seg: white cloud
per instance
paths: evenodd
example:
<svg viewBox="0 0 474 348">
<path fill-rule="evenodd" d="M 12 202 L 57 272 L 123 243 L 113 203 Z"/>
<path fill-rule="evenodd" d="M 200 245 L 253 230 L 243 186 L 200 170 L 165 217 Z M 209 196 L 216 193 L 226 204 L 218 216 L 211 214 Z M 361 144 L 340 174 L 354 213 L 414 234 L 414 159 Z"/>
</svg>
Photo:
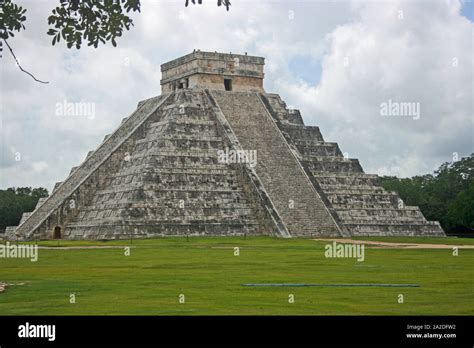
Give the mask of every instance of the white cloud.
<svg viewBox="0 0 474 348">
<path fill-rule="evenodd" d="M 322 125 L 326 139 L 339 142 L 343 150 L 360 159 L 364 167 L 370 172 L 405 176 L 429 172 L 443 162 L 451 160 L 452 153 L 456 151 L 468 155 L 472 150 L 472 97 L 472 23 L 459 15 L 459 3 L 455 2 L 367 2 L 354 4 L 354 20 L 333 30 L 326 38 L 329 50 L 322 60 L 323 71 L 321 81 L 318 86 L 309 86 L 303 83 L 293 84 L 286 89 L 295 105 L 302 105 L 306 120 L 313 124 Z M 421 116 L 418 121 L 411 118 L 381 117 L 380 104 L 389 100 L 401 102 L 415 102 L 421 105 Z M 283 80 L 280 85 L 282 89 L 288 83 Z M 452 66 L 456 58 L 458 62 L 457 66 Z M 399 18 L 400 10 L 404 19 Z"/>
<path fill-rule="evenodd" d="M 46 32 L 48 27 L 46 18 L 58 1 L 25 1 L 20 2 L 28 9 L 26 29 L 10 41 L 23 66 L 40 78 L 51 81 L 49 85 L 40 85 L 18 70 L 8 52 L 4 50 L 1 65 L 1 83 L 0 90 L 2 127 L 1 131 L 2 155 L 0 186 L 45 186 L 51 189 L 55 182 L 66 178 L 71 167 L 79 164 L 89 150 L 96 148 L 106 134 L 113 130 L 134 110 L 138 101 L 160 93 L 160 64 L 196 49 L 226 52 L 245 52 L 266 57 L 265 87 L 270 92 L 280 93 L 287 103 L 301 109 L 306 123 L 320 126 L 327 141 L 339 142 L 344 152 L 359 158 L 366 171 L 386 174 L 409 175 L 428 172 L 449 159 L 453 151 L 463 155 L 472 151 L 472 23 L 459 15 L 459 2 L 316 2 L 235 1 L 229 12 L 217 7 L 214 1 L 205 1 L 204 5 L 184 7 L 184 1 L 144 1 L 141 14 L 132 14 L 136 25 L 121 37 L 116 48 L 109 45 L 96 49 L 84 46 L 81 50 L 68 50 L 62 42 L 53 48 Z M 419 121 L 383 118 L 378 114 L 380 103 L 389 99 L 420 102 L 422 113 Z M 55 105 L 66 100 L 72 102 L 86 102 L 95 104 L 95 118 L 55 116 Z M 321 62 L 322 73 L 319 85 L 311 85 L 300 76 L 313 76 L 314 70 L 298 71 L 297 78 L 289 63 L 298 56 Z M 13 161 L 10 147 L 22 154 L 21 161 Z M 403 10 L 403 20 L 398 19 L 399 10 Z M 41 170 L 31 171 L 34 163 Z M 289 11 L 293 11 L 294 19 L 289 18 Z M 451 66 L 455 57 L 458 67 Z M 345 56 L 350 64 L 344 67 Z"/>
<path fill-rule="evenodd" d="M 41 162 L 33 162 L 32 164 L 32 168 L 35 173 L 39 173 L 43 172 L 49 167 L 47 163 L 43 161 L 39 161 Z"/>
</svg>

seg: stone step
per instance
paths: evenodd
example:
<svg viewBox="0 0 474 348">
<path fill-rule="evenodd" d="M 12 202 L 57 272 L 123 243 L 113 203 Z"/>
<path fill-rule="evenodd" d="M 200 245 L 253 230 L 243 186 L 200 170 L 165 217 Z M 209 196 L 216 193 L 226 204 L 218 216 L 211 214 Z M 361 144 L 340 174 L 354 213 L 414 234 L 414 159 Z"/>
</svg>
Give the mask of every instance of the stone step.
<svg viewBox="0 0 474 348">
<path fill-rule="evenodd" d="M 265 102 L 265 104 L 271 113 L 274 118 L 282 122 L 301 125 L 304 125 L 301 115 L 300 111 L 292 107 L 288 108 L 285 102 L 281 99 L 279 95 L 273 94 L 266 94 L 262 96 Z"/>
<path fill-rule="evenodd" d="M 419 208 L 414 206 L 406 206 L 403 208 L 368 208 L 362 209 L 338 208 L 338 215 L 341 217 L 352 217 L 356 218 L 361 217 L 384 216 L 389 217 L 401 217 L 405 216 L 418 217 L 424 218 Z"/>
<path fill-rule="evenodd" d="M 200 180 L 194 180 L 190 179 L 185 181 L 177 181 L 179 180 L 171 181 L 163 181 L 159 183 L 155 183 L 153 180 L 152 186 L 153 190 L 167 190 L 171 189 L 175 190 L 194 191 L 195 186 L 199 186 L 200 190 L 205 191 L 228 190 L 232 190 L 238 185 L 237 182 L 233 182 L 221 181 L 214 180 L 209 182 L 203 182 Z M 147 181 L 144 182 L 150 185 Z"/>
<path fill-rule="evenodd" d="M 224 216 L 207 216 L 200 218 L 179 216 L 168 219 L 152 219 L 145 221 L 135 221 L 129 218 L 128 223 L 131 225 L 147 225 L 151 226 L 158 225 L 176 224 L 194 226 L 192 225 L 204 224 L 202 225 L 209 224 L 231 225 L 235 224 L 259 227 L 256 220 L 246 219 L 245 221 L 237 219 L 228 219 Z M 99 230 L 108 225 L 114 225 L 119 226 L 124 223 L 119 219 L 101 218 L 103 219 L 92 221 L 82 221 L 68 224 L 68 229 L 83 228 L 94 227 Z"/>
<path fill-rule="evenodd" d="M 199 180 L 203 182 L 222 181 L 226 176 L 230 179 L 234 179 L 236 175 L 235 167 L 227 166 L 223 168 L 218 164 L 215 165 L 220 169 L 213 171 L 211 170 L 205 171 L 198 167 L 189 164 L 183 165 L 180 163 L 176 170 L 171 172 L 169 171 L 149 170 L 142 172 L 140 176 L 143 180 L 150 181 L 156 180 L 159 182 L 166 180 L 180 181 L 189 178 L 197 181 Z"/>
<path fill-rule="evenodd" d="M 213 137 L 218 136 L 215 130 L 214 126 L 208 125 L 204 125 L 180 124 L 168 124 L 161 127 L 157 127 L 155 131 L 157 132 L 165 132 L 165 134 L 176 134 L 180 136 L 182 135 L 195 136 L 200 136 L 200 135 L 208 137 Z M 150 134 L 154 137 L 153 133 Z"/>
<path fill-rule="evenodd" d="M 85 221 L 89 224 L 94 225 L 112 223 L 125 220 L 130 223 L 143 221 L 152 224 L 159 224 L 165 222 L 222 222 L 238 222 L 246 224 L 257 224 L 256 220 L 252 218 L 252 214 L 243 211 L 238 214 L 234 211 L 229 212 L 221 211 L 215 212 L 211 210 L 198 211 L 191 213 L 192 212 L 168 210 L 167 214 L 149 216 L 150 212 L 144 209 L 142 210 L 137 209 L 121 216 L 107 216 L 107 213 L 102 211 L 91 212 L 84 215 L 83 221 Z M 81 219 L 76 222 L 68 224 L 68 228 L 77 224 L 81 224 Z"/>
<path fill-rule="evenodd" d="M 311 171 L 313 175 L 322 187 L 325 186 L 337 186 L 341 185 L 342 187 L 347 186 L 357 186 L 361 185 L 368 186 L 380 186 L 380 180 L 377 175 L 360 173 L 331 173 Z"/>
<path fill-rule="evenodd" d="M 189 173 L 183 172 L 177 173 L 171 172 L 150 172 L 152 171 L 139 174 L 143 181 L 148 183 L 152 185 L 154 184 L 167 183 L 191 183 L 191 185 L 197 184 L 220 183 L 234 183 L 238 180 L 235 171 L 229 171 L 229 173 Z"/>
<path fill-rule="evenodd" d="M 17 229 L 17 226 L 7 226 L 5 230 L 4 237 L 5 240 L 15 240 L 16 238 L 15 234 Z"/>
<path fill-rule="evenodd" d="M 100 203 L 101 202 L 95 202 L 90 205 L 80 208 L 81 212 L 85 212 L 99 210 L 118 209 L 120 210 L 132 207 L 145 207 L 151 209 L 156 209 L 159 214 L 163 208 L 164 209 L 173 208 L 197 210 L 202 209 L 221 209 L 225 210 L 240 209 L 247 209 L 251 206 L 248 201 L 244 199 L 239 199 L 234 197 L 233 199 L 226 199 L 203 201 L 194 198 L 184 201 L 184 208 L 180 208 L 181 201 L 176 199 L 165 201 L 152 198 L 146 201 L 142 201 L 135 203 L 129 200 L 117 200 L 112 202 L 108 201 Z"/>
<path fill-rule="evenodd" d="M 226 118 L 243 149 L 256 150 L 258 154 L 258 163 L 255 170 L 265 189 L 291 235 L 299 235 L 313 233 L 320 235 L 339 235 L 340 233 L 337 226 L 318 195 L 276 124 L 272 117 L 268 112 L 258 94 L 247 92 L 229 92 L 212 91 L 213 96 Z M 317 128 L 312 128 L 309 132 L 320 132 Z M 296 208 L 290 208 L 293 203 Z"/>
<path fill-rule="evenodd" d="M 135 207 L 140 207 L 140 209 L 146 209 L 157 216 L 162 216 L 166 211 L 173 210 L 171 211 L 178 210 L 180 215 L 183 210 L 196 211 L 203 210 L 201 209 L 229 212 L 233 211 L 237 215 L 253 215 L 249 210 L 251 207 L 247 201 L 227 200 L 229 202 L 223 202 L 224 200 L 212 202 L 213 201 L 200 201 L 196 199 L 184 201 L 183 209 L 181 206 L 181 202 L 178 200 L 171 200 L 166 202 L 165 204 L 156 200 L 151 200 L 145 203 L 140 202 L 134 204 L 129 201 L 121 201 L 114 203 L 97 203 L 81 208 L 77 215 L 77 219 L 83 219 L 86 213 L 88 217 L 95 217 L 97 213 L 107 211 L 107 214 L 114 216 L 120 217 L 122 212 L 126 212 Z"/>
<path fill-rule="evenodd" d="M 22 218 L 21 216 L 20 223 L 18 224 L 22 224 L 32 213 L 33 212 L 25 212 L 23 213 L 22 214 Z"/>
<path fill-rule="evenodd" d="M 237 183 L 233 184 L 221 185 L 216 184 L 214 185 L 200 185 L 196 190 L 196 186 L 171 184 L 160 185 L 156 184 L 138 185 L 136 187 L 126 186 L 113 187 L 106 190 L 102 190 L 96 194 L 100 195 L 109 194 L 126 193 L 129 195 L 135 195 L 139 196 L 143 193 L 146 197 L 161 196 L 168 192 L 186 192 L 190 194 L 196 194 L 200 192 L 204 192 L 224 194 L 237 194 L 243 192 L 238 187 Z"/>
<path fill-rule="evenodd" d="M 58 182 L 56 182 L 53 188 L 53 190 L 52 192 L 53 194 L 62 183 L 62 181 Z"/>
<path fill-rule="evenodd" d="M 323 189 L 325 194 L 330 195 L 363 195 L 380 194 L 384 194 L 388 192 L 383 187 L 377 186 L 372 186 L 362 185 L 358 186 L 342 185 L 339 187 L 335 185 L 331 185 L 331 187 L 320 185 Z"/>
<path fill-rule="evenodd" d="M 379 186 L 371 184 L 364 183 L 360 184 L 355 183 L 347 184 L 332 184 L 334 183 L 329 184 L 321 183 L 320 181 L 320 187 L 326 192 L 338 192 L 345 191 L 356 190 L 356 192 L 360 192 L 364 191 L 371 192 L 375 191 L 386 192 L 386 190 L 381 186 Z"/>
<path fill-rule="evenodd" d="M 80 227 L 72 227 L 67 231 L 66 238 L 71 239 L 129 239 L 133 236 L 137 237 L 170 236 L 192 236 L 205 235 L 226 236 L 233 235 L 237 236 L 250 235 L 255 235 L 259 234 L 258 225 L 238 223 L 211 223 L 207 222 L 197 223 L 162 223 L 158 224 L 145 224 L 126 226 L 119 224 L 107 226 L 107 225 Z"/>
<path fill-rule="evenodd" d="M 426 221 L 423 216 L 418 215 L 410 216 L 395 216 L 386 214 L 384 215 L 375 215 L 362 217 L 362 216 L 357 217 L 340 215 L 339 216 L 342 222 L 347 225 L 353 225 L 355 224 L 360 225 L 369 223 L 375 223 L 391 225 L 392 224 L 400 224 L 404 223 L 413 224 L 424 224 Z"/>
<path fill-rule="evenodd" d="M 395 224 L 373 223 L 366 223 L 362 225 L 356 225 L 347 224 L 346 226 L 354 236 L 398 236 L 396 235 L 405 236 L 414 236 L 427 235 L 434 236 L 438 235 L 444 237 L 444 233 L 439 224 L 431 224 L 427 222 L 422 224 L 409 224 L 405 223 Z"/>
<path fill-rule="evenodd" d="M 320 172 L 314 171 L 313 173 L 318 179 L 320 178 L 329 179 L 333 178 L 338 179 L 348 179 L 357 178 L 361 179 L 370 178 L 375 179 L 379 178 L 378 175 L 374 174 L 368 174 L 363 172 L 359 173 L 340 173 Z"/>
<path fill-rule="evenodd" d="M 312 173 L 325 172 L 330 173 L 334 172 L 339 173 L 362 173 L 363 171 L 362 167 L 357 159 L 347 159 L 336 157 L 313 157 L 303 156 L 304 162 Z"/>
<path fill-rule="evenodd" d="M 203 182 L 207 182 L 208 180 L 225 181 L 233 181 L 237 180 L 235 171 L 229 169 L 225 170 L 207 171 L 208 172 L 200 171 L 192 171 L 187 168 L 186 167 L 184 171 L 181 167 L 180 170 L 171 171 L 157 170 L 152 170 L 140 173 L 143 175 L 144 180 L 151 180 L 155 179 L 161 181 L 167 181 L 192 180 L 199 180 Z"/>
<path fill-rule="evenodd" d="M 161 209 L 172 208 L 180 208 L 182 203 L 185 208 L 195 209 L 208 208 L 237 209 L 247 209 L 250 205 L 248 201 L 243 198 L 239 199 L 235 197 L 217 197 L 218 199 L 203 200 L 199 198 L 192 197 L 185 200 L 181 200 L 174 197 L 166 201 L 155 198 L 151 198 L 146 201 L 138 201 L 124 200 L 122 199 L 112 202 L 108 200 L 104 201 L 96 201 L 84 207 L 80 207 L 80 212 L 94 211 L 114 209 L 121 210 L 125 210 L 133 206 L 146 207 L 150 209 L 156 209 L 156 213 L 159 214 Z"/>
<path fill-rule="evenodd" d="M 139 175 L 145 177 L 148 175 L 159 175 L 166 178 L 184 175 L 185 176 L 200 176 L 204 177 L 213 176 L 227 176 L 231 177 L 235 176 L 235 171 L 229 166 L 219 169 L 213 169 L 214 166 L 206 168 L 174 167 L 175 166 L 163 167 L 153 167 L 146 164 L 137 166 L 124 168 L 119 172 L 117 173 L 110 174 L 109 178 L 116 178 L 125 177 L 131 175 Z"/>
<path fill-rule="evenodd" d="M 135 144 L 145 144 L 149 146 L 153 146 L 162 144 L 166 144 L 166 146 L 174 145 L 180 143 L 194 143 L 192 142 L 201 143 L 212 143 L 216 142 L 218 143 L 222 143 L 222 137 L 218 136 L 201 136 L 194 134 L 189 135 L 185 134 L 182 134 L 174 136 L 169 134 L 161 134 L 157 136 L 150 139 L 148 138 L 144 138 L 136 141 Z"/>
<path fill-rule="evenodd" d="M 217 155 L 215 157 L 205 156 L 200 156 L 197 154 L 175 155 L 168 154 L 151 154 L 142 158 L 144 158 L 151 164 L 158 166 L 164 166 L 175 165 L 181 167 L 186 167 L 199 168 L 203 166 L 213 166 L 217 169 L 222 169 L 226 168 L 229 164 L 224 164 L 219 162 Z"/>
<path fill-rule="evenodd" d="M 166 126 L 184 126 L 213 127 L 215 126 L 215 122 L 211 120 L 207 119 L 198 119 L 198 120 L 190 118 L 186 118 L 182 117 L 184 118 L 168 118 L 158 122 L 149 123 L 151 128 L 155 127 Z"/>
<path fill-rule="evenodd" d="M 192 187 L 183 189 L 170 187 L 157 190 L 154 185 L 150 187 L 148 187 L 140 184 L 135 187 L 111 188 L 96 191 L 96 195 L 101 195 L 122 192 L 143 192 L 146 196 L 146 194 L 155 195 L 160 195 L 164 193 L 174 192 L 187 193 L 199 193 L 222 194 L 237 194 L 243 192 L 241 189 L 233 188 L 228 188 L 208 190 L 209 189 L 198 187 Z"/>
<path fill-rule="evenodd" d="M 296 139 L 291 138 L 293 143 L 298 147 L 307 147 L 320 146 L 329 143 L 325 141 L 319 141 L 315 139 L 306 140 Z"/>
<path fill-rule="evenodd" d="M 42 197 L 41 199 L 40 197 L 36 205 L 35 210 L 37 209 L 46 201 L 47 197 Z"/>
<path fill-rule="evenodd" d="M 395 193 L 388 192 L 376 193 L 364 193 L 366 194 L 358 193 L 328 193 L 324 192 L 329 201 L 333 204 L 347 204 L 356 206 L 360 203 L 373 204 L 375 205 L 380 204 L 390 204 L 394 206 L 398 206 L 399 200 L 399 196 Z"/>
<path fill-rule="evenodd" d="M 307 141 L 312 142 L 323 143 L 324 139 L 320 131 L 319 127 L 313 126 L 307 126 L 295 125 L 283 124 L 279 126 L 281 130 L 286 133 L 293 139 L 297 139 L 300 141 Z"/>
<path fill-rule="evenodd" d="M 181 113 L 181 109 L 177 106 L 167 108 L 172 111 L 166 115 L 166 120 L 179 122 L 194 121 L 209 121 L 211 120 L 209 116 L 207 107 L 198 107 L 188 106 L 184 105 L 184 113 Z"/>
<path fill-rule="evenodd" d="M 332 207 L 337 211 L 340 209 L 359 209 L 363 210 L 370 209 L 393 209 L 397 208 L 398 205 L 391 201 L 380 201 L 376 203 L 367 202 L 363 201 L 357 201 L 359 202 L 343 203 L 337 203 L 331 202 Z"/>
<path fill-rule="evenodd" d="M 232 166 L 226 164 L 212 165 L 203 164 L 199 167 L 172 166 L 168 165 L 168 166 L 164 165 L 159 167 L 153 166 L 152 167 L 148 162 L 144 168 L 144 172 L 157 173 L 177 173 L 195 174 L 210 175 L 225 175 L 229 171 L 233 171 Z"/>
<path fill-rule="evenodd" d="M 309 158 L 309 160 L 316 160 L 322 157 L 334 157 L 343 158 L 343 155 L 338 146 L 337 143 L 331 143 L 325 142 L 317 145 L 299 145 L 295 143 L 301 155 L 306 158 Z"/>
<path fill-rule="evenodd" d="M 160 157 L 164 157 L 179 158 L 184 157 L 208 159 L 218 159 L 218 154 L 216 149 L 205 149 L 207 150 L 199 149 L 176 149 L 158 148 L 154 148 L 149 151 L 141 153 L 134 154 L 130 154 L 132 160 L 133 159 L 148 158 L 149 156 Z"/>
</svg>

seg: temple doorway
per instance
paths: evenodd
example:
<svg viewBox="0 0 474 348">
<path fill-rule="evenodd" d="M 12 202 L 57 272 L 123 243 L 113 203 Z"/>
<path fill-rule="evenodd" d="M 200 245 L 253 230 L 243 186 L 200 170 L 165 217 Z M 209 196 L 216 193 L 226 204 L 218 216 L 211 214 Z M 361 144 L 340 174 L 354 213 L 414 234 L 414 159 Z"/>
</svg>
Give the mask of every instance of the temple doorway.
<svg viewBox="0 0 474 348">
<path fill-rule="evenodd" d="M 61 228 L 60 226 L 56 226 L 55 228 L 54 226 L 54 237 L 52 238 L 57 239 L 61 239 Z"/>
</svg>

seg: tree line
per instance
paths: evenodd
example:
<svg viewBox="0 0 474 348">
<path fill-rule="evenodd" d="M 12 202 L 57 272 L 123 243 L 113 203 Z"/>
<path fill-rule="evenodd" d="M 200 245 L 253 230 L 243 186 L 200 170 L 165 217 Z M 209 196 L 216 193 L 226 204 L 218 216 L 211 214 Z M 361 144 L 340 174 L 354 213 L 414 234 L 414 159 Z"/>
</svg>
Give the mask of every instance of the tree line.
<svg viewBox="0 0 474 348">
<path fill-rule="evenodd" d="M 407 178 L 399 178 L 391 176 L 381 177 L 382 185 L 385 189 L 389 190 L 396 191 L 407 205 L 419 206 L 424 216 L 429 220 L 434 220 L 439 221 L 445 232 L 461 234 L 474 232 L 474 154 L 456 161 L 443 163 L 433 174 L 429 174 Z"/>
<path fill-rule="evenodd" d="M 39 199 L 40 198 L 49 196 L 46 188 L 16 187 L 18 188 L 13 187 L 5 190 L 0 190 L 0 233 L 4 233 L 6 226 L 17 226 L 19 223 L 23 212 L 30 212 L 34 210 Z"/>
</svg>

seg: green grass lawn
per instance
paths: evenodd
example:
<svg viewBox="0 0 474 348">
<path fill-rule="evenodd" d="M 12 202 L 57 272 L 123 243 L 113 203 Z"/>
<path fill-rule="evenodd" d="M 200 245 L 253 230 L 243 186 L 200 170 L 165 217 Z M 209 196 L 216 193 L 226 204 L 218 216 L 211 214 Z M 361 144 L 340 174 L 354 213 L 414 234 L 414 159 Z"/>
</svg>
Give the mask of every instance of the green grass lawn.
<svg viewBox="0 0 474 348">
<path fill-rule="evenodd" d="M 130 241 L 82 242 L 61 241 L 59 246 L 103 245 L 132 246 L 131 256 L 124 256 L 124 248 L 79 250 L 39 249 L 39 261 L 34 263 L 27 259 L 0 259 L 0 282 L 26 284 L 10 286 L 4 293 L 0 293 L 0 315 L 284 315 L 378 315 L 474 315 L 474 250 L 460 250 L 459 256 L 453 256 L 451 249 L 376 249 L 365 247 L 365 262 L 358 262 L 354 259 L 331 259 L 324 256 L 325 242 L 306 239 L 278 239 L 262 237 L 242 238 L 220 238 L 168 238 Z M 375 288 L 313 287 L 291 288 L 243 287 L 242 283 L 311 283 L 326 284 L 369 283 L 420 284 L 419 288 Z M 467 244 L 464 239 L 450 238 L 431 238 L 428 243 Z M 382 241 L 409 242 L 420 243 L 420 238 L 398 240 L 378 238 Z M 56 241 L 39 242 L 44 246 L 58 246 Z M 70 293 L 76 293 L 76 304 L 69 304 Z M 178 301 L 179 294 L 184 294 L 186 302 L 182 305 Z M 288 303 L 289 294 L 295 295 L 295 304 Z M 240 247 L 240 256 L 234 256 L 233 247 Z M 399 293 L 404 295 L 404 304 L 397 303 Z"/>
</svg>

